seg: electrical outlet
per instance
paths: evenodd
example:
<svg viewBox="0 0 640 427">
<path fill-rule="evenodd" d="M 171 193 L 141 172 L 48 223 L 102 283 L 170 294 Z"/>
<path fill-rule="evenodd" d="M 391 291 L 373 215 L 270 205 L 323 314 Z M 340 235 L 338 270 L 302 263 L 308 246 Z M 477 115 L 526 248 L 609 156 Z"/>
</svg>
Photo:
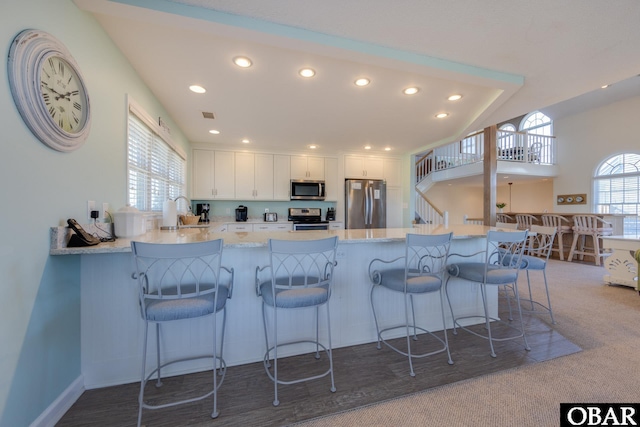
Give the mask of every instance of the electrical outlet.
<svg viewBox="0 0 640 427">
<path fill-rule="evenodd" d="M 265 208 L 264 211 L 265 213 L 269 213 L 269 208 Z"/>
<path fill-rule="evenodd" d="M 90 199 L 87 203 L 87 219 L 92 219 L 91 214 L 91 212 L 96 210 L 96 202 L 91 200 Z"/>
<path fill-rule="evenodd" d="M 102 203 L 102 213 L 101 218 L 106 219 L 104 220 L 108 219 L 108 213 L 107 213 L 109 210 L 109 203 Z"/>
</svg>

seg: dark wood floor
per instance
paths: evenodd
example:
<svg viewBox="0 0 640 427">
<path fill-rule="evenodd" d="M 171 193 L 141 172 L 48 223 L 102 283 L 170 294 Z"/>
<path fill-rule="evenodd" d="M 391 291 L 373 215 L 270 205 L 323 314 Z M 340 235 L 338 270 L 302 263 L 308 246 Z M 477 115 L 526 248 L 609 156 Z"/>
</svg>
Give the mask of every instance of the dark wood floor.
<svg viewBox="0 0 640 427">
<path fill-rule="evenodd" d="M 487 341 L 462 331 L 455 335 L 448 331 L 454 365 L 447 365 L 446 354 L 442 353 L 414 361 L 415 378 L 409 377 L 408 359 L 384 347 L 377 351 L 375 343 L 334 350 L 335 380 L 337 391 L 331 394 L 329 377 L 305 383 L 279 387 L 280 406 L 273 407 L 273 384 L 265 374 L 262 363 L 230 367 L 218 395 L 219 418 L 210 419 L 213 397 L 199 402 L 161 410 L 143 410 L 143 424 L 149 426 L 223 425 L 228 426 L 267 426 L 286 425 L 328 414 L 338 412 L 502 370 L 547 360 L 580 351 L 578 347 L 552 329 L 548 316 L 526 316 L 525 321 L 531 351 L 524 351 L 522 339 L 496 343 L 497 358 L 490 358 Z M 139 383 L 86 391 L 61 420 L 57 426 L 116 426 L 135 425 L 137 418 L 137 398 Z M 211 385 L 211 371 L 166 379 L 160 393 L 175 395 L 190 390 L 204 390 Z M 317 362 L 311 354 L 289 358 L 280 365 L 281 376 L 286 372 L 307 374 L 315 367 L 326 369 L 327 361 L 325 356 Z M 149 397 L 158 392 L 151 383 L 147 388 Z M 426 340 L 421 338 L 418 345 L 428 347 Z"/>
</svg>

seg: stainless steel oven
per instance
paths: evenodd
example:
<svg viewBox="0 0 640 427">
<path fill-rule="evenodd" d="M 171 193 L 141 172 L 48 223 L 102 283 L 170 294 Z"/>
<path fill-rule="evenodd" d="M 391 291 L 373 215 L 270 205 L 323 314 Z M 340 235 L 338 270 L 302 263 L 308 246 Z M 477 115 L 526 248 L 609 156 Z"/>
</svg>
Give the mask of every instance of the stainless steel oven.
<svg viewBox="0 0 640 427">
<path fill-rule="evenodd" d="M 329 230 L 329 221 L 322 221 L 321 208 L 289 208 L 288 216 L 288 220 L 293 222 L 293 231 L 312 230 Z"/>
<path fill-rule="evenodd" d="M 293 222 L 293 231 L 312 230 L 329 230 L 329 223 L 326 221 L 321 221 L 317 222 Z"/>
<path fill-rule="evenodd" d="M 290 200 L 325 200 L 325 181 L 321 180 L 290 180 Z"/>
</svg>

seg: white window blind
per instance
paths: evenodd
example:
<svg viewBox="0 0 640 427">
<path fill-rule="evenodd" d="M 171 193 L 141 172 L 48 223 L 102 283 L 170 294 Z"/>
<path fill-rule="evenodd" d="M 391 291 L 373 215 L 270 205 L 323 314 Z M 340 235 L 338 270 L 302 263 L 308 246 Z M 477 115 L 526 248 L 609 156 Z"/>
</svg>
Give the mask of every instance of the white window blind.
<svg viewBox="0 0 640 427">
<path fill-rule="evenodd" d="M 624 235 L 631 235 L 640 232 L 639 222 L 640 208 L 640 154 L 624 153 L 610 158 L 603 162 L 596 172 L 594 183 L 596 212 L 606 214 L 624 214 Z"/>
<path fill-rule="evenodd" d="M 185 194 L 185 171 L 186 167 L 184 158 L 173 149 L 158 133 L 151 129 L 146 119 L 137 116 L 131 109 L 129 113 L 128 148 L 128 200 L 130 205 L 142 211 L 162 211 L 162 207 L 165 200 L 172 199 Z"/>
</svg>

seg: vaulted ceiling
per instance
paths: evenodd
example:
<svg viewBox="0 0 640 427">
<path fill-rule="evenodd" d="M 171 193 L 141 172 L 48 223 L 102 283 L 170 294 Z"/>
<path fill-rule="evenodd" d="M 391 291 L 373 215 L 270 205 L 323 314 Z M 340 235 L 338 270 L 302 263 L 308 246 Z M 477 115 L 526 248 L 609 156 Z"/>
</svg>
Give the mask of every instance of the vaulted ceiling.
<svg viewBox="0 0 640 427">
<path fill-rule="evenodd" d="M 532 3 L 507 0 L 446 2 L 429 0 L 382 1 L 308 0 L 152 0 L 74 0 L 79 7 L 92 13 L 164 106 L 190 141 L 244 149 L 241 139 L 248 139 L 251 149 L 305 151 L 314 143 L 320 153 L 360 151 L 368 144 L 372 152 L 413 153 L 460 138 L 470 132 L 541 108 L 554 119 L 622 97 L 640 94 L 636 77 L 640 71 L 640 3 L 635 0 L 598 1 L 570 0 L 540 0 Z M 241 69 L 232 62 L 237 55 L 251 58 L 252 67 Z M 317 72 L 313 78 L 299 77 L 298 71 L 308 66 Z M 600 86 L 617 83 L 620 89 L 615 96 Z M 372 81 L 368 86 L 358 87 L 353 82 L 364 76 Z M 197 95 L 187 88 L 196 83 L 208 91 Z M 403 89 L 413 86 L 420 88 L 416 95 L 404 95 Z M 446 100 L 452 94 L 463 95 L 457 102 Z M 203 112 L 213 113 L 214 118 L 203 118 Z M 437 113 L 448 113 L 446 118 L 436 119 Z M 215 136 L 209 132 L 212 128 L 221 132 Z"/>
</svg>

